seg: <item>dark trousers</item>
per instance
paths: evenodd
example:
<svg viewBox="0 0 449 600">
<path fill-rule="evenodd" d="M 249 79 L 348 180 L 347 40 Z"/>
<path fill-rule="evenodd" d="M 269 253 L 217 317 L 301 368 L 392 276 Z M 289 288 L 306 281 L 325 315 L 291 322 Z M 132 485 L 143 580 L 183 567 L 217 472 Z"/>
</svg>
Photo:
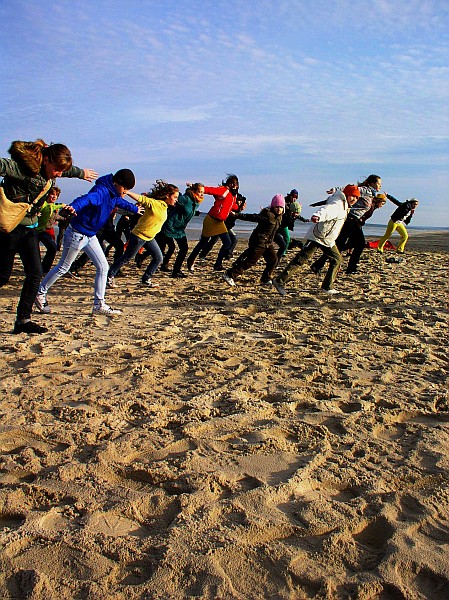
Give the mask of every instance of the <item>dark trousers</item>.
<svg viewBox="0 0 449 600">
<path fill-rule="evenodd" d="M 356 271 L 361 256 L 366 244 L 365 238 L 361 224 L 358 220 L 348 217 L 344 224 L 340 233 L 336 241 L 336 245 L 340 252 L 349 249 L 353 249 L 347 266 L 346 272 L 350 273 Z M 312 266 L 315 271 L 321 270 L 324 266 L 328 257 L 324 253 L 318 260 L 314 262 Z"/>
<path fill-rule="evenodd" d="M 222 262 L 227 255 L 232 244 L 229 232 L 218 235 L 222 242 L 222 246 L 219 252 L 215 263 L 214 268 L 222 268 Z M 187 260 L 187 264 L 189 268 L 192 267 L 196 259 L 200 253 L 207 245 L 210 239 L 210 237 L 201 236 L 199 241 L 190 254 Z"/>
<path fill-rule="evenodd" d="M 249 269 L 257 263 L 262 256 L 264 258 L 266 265 L 261 278 L 262 283 L 266 283 L 272 279 L 274 270 L 278 262 L 277 250 L 272 244 L 267 247 L 263 246 L 249 247 L 239 256 L 233 264 L 230 269 L 227 270 L 227 274 L 234 279 L 236 279 L 245 271 Z"/>
<path fill-rule="evenodd" d="M 173 273 L 175 274 L 180 272 L 184 261 L 188 252 L 188 243 L 186 235 L 180 238 L 173 238 L 166 236 L 162 233 L 160 233 L 156 236 L 156 240 L 164 255 L 163 264 L 166 268 L 167 267 L 175 250 L 175 242 L 178 247 L 178 253 L 173 268 Z M 146 253 L 144 253 L 143 258 Z"/>
<path fill-rule="evenodd" d="M 329 260 L 329 267 L 325 277 L 322 283 L 322 288 L 326 290 L 331 289 L 337 275 L 341 262 L 341 255 L 336 245 L 331 248 L 322 245 L 314 241 L 307 241 L 302 249 L 289 263 L 277 278 L 277 281 L 283 284 L 290 280 L 301 267 L 312 255 L 314 251 L 318 248 L 322 250 L 324 254 L 325 260 Z"/>
<path fill-rule="evenodd" d="M 17 321 L 25 321 L 31 318 L 32 310 L 42 276 L 42 266 L 40 256 L 38 234 L 36 229 L 32 229 L 19 225 L 10 234 L 0 233 L 0 287 L 8 283 L 12 272 L 15 254 L 18 254 L 24 267 L 25 277 L 17 309 Z"/>
<path fill-rule="evenodd" d="M 216 243 L 219 239 L 219 236 L 211 236 L 209 240 L 205 247 L 203 248 L 199 254 L 199 258 L 206 258 Z M 231 241 L 231 245 L 225 257 L 226 260 L 231 258 L 237 244 L 238 239 L 234 232 L 231 229 L 228 233 Z"/>
<path fill-rule="evenodd" d="M 42 260 L 42 269 L 44 274 L 49 272 L 53 264 L 56 255 L 57 249 L 57 244 L 54 238 L 50 234 L 45 231 L 38 232 L 38 238 L 40 243 L 43 244 L 46 249 L 46 253 Z"/>
</svg>

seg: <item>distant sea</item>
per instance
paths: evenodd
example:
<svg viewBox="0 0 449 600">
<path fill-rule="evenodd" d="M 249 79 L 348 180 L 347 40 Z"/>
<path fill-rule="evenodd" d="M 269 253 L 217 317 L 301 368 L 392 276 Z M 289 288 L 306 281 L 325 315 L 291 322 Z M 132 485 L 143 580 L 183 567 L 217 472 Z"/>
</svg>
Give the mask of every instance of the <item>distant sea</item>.
<svg viewBox="0 0 449 600">
<path fill-rule="evenodd" d="M 186 230 L 188 240 L 197 240 L 201 236 L 202 224 L 205 214 L 200 214 L 192 219 Z M 366 237 L 374 237 L 377 239 L 381 237 L 385 231 L 387 224 L 369 224 L 369 222 L 362 228 Z M 237 220 L 236 224 L 233 230 L 237 235 L 246 238 L 250 235 L 257 223 Z M 293 232 L 290 232 L 292 237 L 298 239 L 302 239 L 309 227 L 310 223 L 304 223 L 296 220 Z M 413 230 L 423 232 L 447 231 L 449 234 L 449 228 L 445 227 L 416 227 L 408 226 L 407 228 L 411 233 Z"/>
</svg>

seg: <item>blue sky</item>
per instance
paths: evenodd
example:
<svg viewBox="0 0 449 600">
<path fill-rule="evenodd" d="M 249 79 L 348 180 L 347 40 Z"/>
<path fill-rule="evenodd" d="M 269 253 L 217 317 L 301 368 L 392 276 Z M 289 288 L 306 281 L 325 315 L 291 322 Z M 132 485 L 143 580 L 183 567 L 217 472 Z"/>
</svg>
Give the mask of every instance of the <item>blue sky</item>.
<svg viewBox="0 0 449 600">
<path fill-rule="evenodd" d="M 198 0 L 96 1 L 89 2 L 1 0 L 0 62 L 2 77 L 0 149 L 4 157 L 12 140 L 40 138 L 69 145 L 76 165 L 95 168 L 101 175 L 125 166 L 136 171 L 137 191 L 147 191 L 155 179 L 162 178 L 183 188 L 186 181 L 199 181 L 216 186 L 229 171 L 237 173 L 251 212 L 267 204 L 272 196 L 298 187 L 305 217 L 312 213 L 309 203 L 325 198 L 328 187 L 359 181 L 373 172 L 383 177 L 384 190 L 402 200 L 415 195 L 420 201 L 413 225 L 449 227 L 449 2 L 445 0 L 313 0 Z M 65 202 L 88 190 L 89 183 L 60 179 Z M 387 205 L 375 222 L 386 223 L 394 205 Z"/>
</svg>

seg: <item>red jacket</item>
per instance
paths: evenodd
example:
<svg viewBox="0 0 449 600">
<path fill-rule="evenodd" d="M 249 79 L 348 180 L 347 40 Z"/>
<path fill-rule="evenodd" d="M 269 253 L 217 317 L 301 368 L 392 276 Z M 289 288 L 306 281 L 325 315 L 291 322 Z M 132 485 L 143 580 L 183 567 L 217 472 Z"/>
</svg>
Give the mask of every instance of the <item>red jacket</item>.
<svg viewBox="0 0 449 600">
<path fill-rule="evenodd" d="M 226 186 L 214 187 L 209 187 L 205 186 L 205 193 L 208 194 L 213 195 L 215 199 L 214 204 L 208 212 L 209 216 L 222 221 L 225 221 L 229 215 L 231 211 L 240 209 L 236 202 L 236 198 Z"/>
</svg>

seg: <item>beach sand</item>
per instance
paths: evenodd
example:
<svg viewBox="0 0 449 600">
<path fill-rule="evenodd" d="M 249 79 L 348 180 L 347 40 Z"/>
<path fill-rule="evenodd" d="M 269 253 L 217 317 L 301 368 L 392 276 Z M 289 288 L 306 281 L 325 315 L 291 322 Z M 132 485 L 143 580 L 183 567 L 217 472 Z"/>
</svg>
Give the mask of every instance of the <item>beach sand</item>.
<svg viewBox="0 0 449 600">
<path fill-rule="evenodd" d="M 233 289 L 226 286 L 208 261 L 185 280 L 157 274 L 160 289 L 141 289 L 134 264 L 107 294 L 108 303 L 125 311 L 118 318 L 90 317 L 93 269 L 86 266 L 81 280 L 61 279 L 48 295 L 52 315 L 36 315 L 36 321 L 50 328 L 41 336 L 11 335 L 22 274 L 19 262 L 9 285 L 3 288 L 0 299 L 1 426 L 0 431 L 0 598 L 60 599 L 344 599 L 439 599 L 447 597 L 449 584 L 449 490 L 448 299 L 449 253 L 448 234 L 411 233 L 405 263 L 389 264 L 373 250 L 363 253 L 361 274 L 350 277 L 340 274 L 335 285 L 343 293 L 330 299 L 319 293 L 321 279 L 305 268 L 302 277 L 290 282 L 285 298 L 259 285 L 262 264 L 245 274 Z"/>
</svg>

